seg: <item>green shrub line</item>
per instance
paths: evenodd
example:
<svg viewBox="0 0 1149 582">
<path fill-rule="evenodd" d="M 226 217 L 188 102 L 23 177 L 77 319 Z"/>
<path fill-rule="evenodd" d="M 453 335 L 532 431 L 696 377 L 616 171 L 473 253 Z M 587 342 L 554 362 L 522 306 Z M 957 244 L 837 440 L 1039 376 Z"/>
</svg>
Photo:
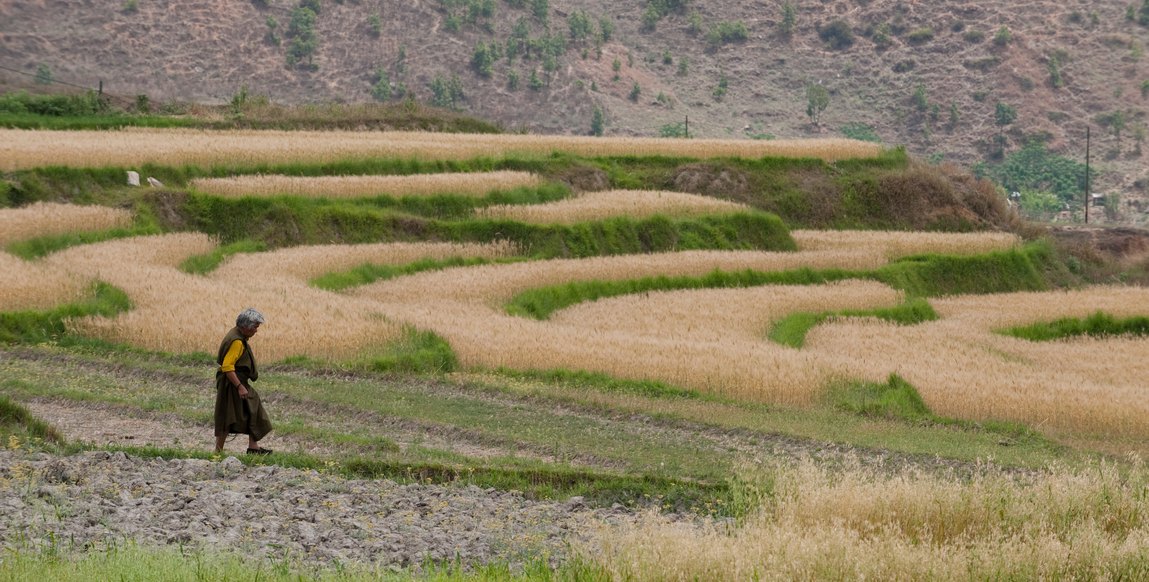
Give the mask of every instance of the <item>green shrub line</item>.
<svg viewBox="0 0 1149 582">
<path fill-rule="evenodd" d="M 49 310 L 37 311 L 0 312 L 0 345 L 26 343 L 34 344 L 51 342 L 66 345 L 85 341 L 67 332 L 65 325 L 66 319 L 90 316 L 110 317 L 132 309 L 131 299 L 122 290 L 102 282 L 93 283 L 90 297 L 84 301 L 60 306 Z"/>
<path fill-rule="evenodd" d="M 810 329 L 829 319 L 844 317 L 872 317 L 902 325 L 910 325 L 935 320 L 939 317 L 925 298 L 911 297 L 898 306 L 865 310 L 846 310 L 815 313 L 803 312 L 790 314 L 775 323 L 768 334 L 767 338 L 779 344 L 795 348 L 801 348 Z"/>
<path fill-rule="evenodd" d="M 308 281 L 309 285 L 316 288 L 332 291 L 338 291 L 375 282 L 426 271 L 431 271 L 457 267 L 463 267 L 502 263 L 518 262 L 525 259 L 508 258 L 504 259 L 489 259 L 478 257 L 449 257 L 442 259 L 423 259 L 400 265 L 385 265 L 370 263 L 363 264 L 346 271 L 327 273 Z"/>
<path fill-rule="evenodd" d="M 745 287 L 765 285 L 813 285 L 848 279 L 868 279 L 878 281 L 905 292 L 908 297 L 931 297 L 954 294 L 977 294 L 1029 290 L 1044 290 L 1050 287 L 1042 273 L 1056 262 L 1051 246 L 1046 242 L 1027 243 L 1021 248 L 970 256 L 922 255 L 904 258 L 873 270 L 804 269 L 770 272 L 749 270 L 734 272 L 716 270 L 702 277 L 658 277 L 613 281 L 582 281 L 527 290 L 513 297 L 505 307 L 507 313 L 544 320 L 553 312 L 581 302 L 634 293 L 688 289 Z"/>
<path fill-rule="evenodd" d="M 356 204 L 339 204 L 294 198 L 258 199 L 253 198 L 233 199 L 188 195 L 185 207 L 190 228 L 218 237 L 225 244 L 251 238 L 274 247 L 336 241 L 349 244 L 406 241 L 475 242 L 508 241 L 517 245 L 525 255 L 534 258 L 564 258 L 696 249 L 741 249 L 790 250 L 796 246 L 780 218 L 760 211 L 675 219 L 659 216 L 641 219 L 618 217 L 569 225 L 555 224 L 536 225 L 517 221 L 474 218 L 459 220 L 439 220 Z"/>
<path fill-rule="evenodd" d="M 261 242 L 248 239 L 242 239 L 229 244 L 219 246 L 211 252 L 203 255 L 194 255 L 184 260 L 179 266 L 179 270 L 189 274 L 196 274 L 201 275 L 209 273 L 218 267 L 224 260 L 235 254 L 261 252 L 267 250 L 266 245 Z"/>
<path fill-rule="evenodd" d="M 118 228 L 98 231 L 78 232 L 45 236 L 14 242 L 6 246 L 4 250 L 13 255 L 28 260 L 40 258 L 52 253 L 72 247 L 111 240 L 150 235 L 160 234 L 160 229 L 153 225 L 147 225 L 128 228 Z"/>
<path fill-rule="evenodd" d="M 1040 322 L 1029 325 L 996 330 L 1000 334 L 1036 342 L 1073 338 L 1082 336 L 1099 337 L 1126 336 L 1144 337 L 1149 335 L 1149 317 L 1142 316 L 1127 318 L 1117 318 L 1102 311 L 1098 311 L 1085 318 L 1064 318 L 1046 322 Z"/>
</svg>

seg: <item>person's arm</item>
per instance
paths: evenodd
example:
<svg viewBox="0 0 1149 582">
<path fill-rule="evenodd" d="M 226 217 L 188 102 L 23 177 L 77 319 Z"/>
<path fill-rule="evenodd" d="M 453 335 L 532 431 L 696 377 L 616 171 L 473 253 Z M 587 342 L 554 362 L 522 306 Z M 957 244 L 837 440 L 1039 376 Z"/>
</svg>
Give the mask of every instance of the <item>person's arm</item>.
<svg viewBox="0 0 1149 582">
<path fill-rule="evenodd" d="M 243 342 L 240 340 L 234 340 L 225 355 L 220 369 L 227 378 L 230 384 L 238 390 L 240 398 L 246 398 L 248 395 L 247 387 L 241 382 L 235 371 L 235 364 L 243 352 Z"/>
</svg>

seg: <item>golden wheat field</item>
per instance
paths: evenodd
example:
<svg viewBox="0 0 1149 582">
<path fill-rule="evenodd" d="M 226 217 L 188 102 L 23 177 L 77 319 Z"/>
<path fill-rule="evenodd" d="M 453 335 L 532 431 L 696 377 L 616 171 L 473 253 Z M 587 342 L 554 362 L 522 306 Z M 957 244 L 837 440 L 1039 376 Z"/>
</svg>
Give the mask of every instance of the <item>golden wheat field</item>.
<svg viewBox="0 0 1149 582">
<path fill-rule="evenodd" d="M 1011 233 L 987 232 L 965 233 L 908 232 L 858 231 L 831 231 L 793 230 L 791 235 L 798 247 L 804 250 L 834 250 L 865 249 L 875 252 L 880 252 L 890 260 L 914 254 L 926 254 L 971 255 L 1011 249 L 1021 244 L 1019 237 Z"/>
<path fill-rule="evenodd" d="M 508 190 L 516 188 L 538 186 L 543 182 L 538 176 L 527 172 L 507 171 L 487 172 L 423 174 L 407 176 L 384 175 L 303 177 L 276 175 L 250 175 L 221 178 L 203 178 L 190 180 L 189 184 L 193 189 L 206 194 L 228 197 L 254 196 L 259 197 L 286 195 L 321 198 L 355 198 L 385 196 L 425 196 L 442 194 L 482 196 L 496 190 Z"/>
<path fill-rule="evenodd" d="M 494 134 L 451 134 L 419 132 L 291 131 L 242 130 L 216 131 L 207 130 L 130 128 L 116 131 L 82 132 L 0 129 L 0 170 L 8 171 L 59 164 L 63 158 L 76 167 L 138 167 L 148 163 L 172 166 L 197 165 L 203 166 L 277 164 L 379 158 L 445 160 L 516 155 L 539 156 L 559 152 L 588 156 L 643 156 L 656 155 L 704 158 L 723 157 L 759 158 L 765 156 L 820 159 L 828 161 L 879 156 L 883 149 L 880 144 L 841 138 L 785 140 L 685 139 Z"/>
<path fill-rule="evenodd" d="M 135 308 L 114 318 L 83 318 L 68 324 L 81 333 L 151 349 L 182 353 L 213 350 L 220 330 L 243 308 L 256 305 L 270 318 L 259 338 L 262 357 L 273 361 L 297 355 L 340 361 L 353 360 L 379 350 L 409 327 L 433 331 L 448 341 L 464 367 L 591 370 L 622 378 L 652 379 L 741 399 L 805 406 L 818 401 L 827 382 L 843 377 L 882 381 L 893 372 L 912 382 L 935 413 L 962 418 L 1018 420 L 1051 434 L 1078 433 L 1129 440 L 1149 438 L 1149 402 L 1142 387 L 1149 370 L 1145 340 L 1110 338 L 1036 344 L 995 334 L 997 328 L 1104 310 L 1119 316 L 1149 315 L 1149 292 L 1135 288 L 1101 287 L 1068 293 L 1032 293 L 932 299 L 941 320 L 913 326 L 898 326 L 865 319 L 832 320 L 812 330 L 803 349 L 786 348 L 763 339 L 771 324 L 789 313 L 894 306 L 903 299 L 898 292 L 875 282 L 851 281 L 819 286 L 689 290 L 618 297 L 569 307 L 544 322 L 506 315 L 503 305 L 519 291 L 577 281 L 704 275 L 715 270 L 872 269 L 898 256 L 929 252 L 964 254 L 1011 248 L 1019 243 L 1013 235 L 797 231 L 797 252 L 695 251 L 483 265 L 417 273 L 337 293 L 309 287 L 310 278 L 364 264 L 401 264 L 424 258 L 513 256 L 518 250 L 505 243 L 474 245 L 400 243 L 308 246 L 232 256 L 206 277 L 184 273 L 177 266 L 188 257 L 212 252 L 218 244 L 204 234 L 184 233 L 122 239 L 73 247 L 31 262 L 0 254 L 5 273 L 20 283 L 5 286 L 0 309 L 45 308 L 72 300 L 97 279 L 126 291 Z M 60 205 L 1 211 L 6 243 L 52 231 L 102 229 L 131 222 L 129 215 Z"/>
<path fill-rule="evenodd" d="M 601 220 L 618 216 L 641 218 L 657 215 L 678 216 L 691 216 L 749 211 L 745 205 L 705 196 L 671 191 L 625 190 L 611 190 L 585 193 L 575 197 L 545 204 L 523 205 L 500 205 L 477 209 L 476 214 L 481 217 L 507 219 L 539 224 L 572 224 L 582 221 Z"/>
<path fill-rule="evenodd" d="M 131 213 L 125 210 L 98 206 L 83 206 L 53 203 L 38 202 L 22 208 L 10 209 L 0 209 L 0 245 L 44 236 L 57 235 L 75 232 L 95 231 L 130 226 L 132 221 Z"/>
</svg>

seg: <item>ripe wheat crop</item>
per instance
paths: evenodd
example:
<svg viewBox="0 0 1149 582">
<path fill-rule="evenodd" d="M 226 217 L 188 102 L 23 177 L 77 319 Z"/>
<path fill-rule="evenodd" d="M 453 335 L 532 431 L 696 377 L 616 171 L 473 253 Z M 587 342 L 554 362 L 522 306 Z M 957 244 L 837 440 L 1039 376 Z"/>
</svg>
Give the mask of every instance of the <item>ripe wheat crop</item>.
<svg viewBox="0 0 1149 582">
<path fill-rule="evenodd" d="M 475 302 L 492 305 L 506 301 L 523 290 L 575 281 L 598 280 L 618 280 L 659 276 L 700 276 L 716 270 L 733 271 L 742 270 L 777 271 L 808 267 L 814 269 L 873 269 L 887 262 L 881 255 L 864 251 L 839 250 L 804 252 L 727 251 L 695 251 L 540 261 L 500 265 L 488 265 L 421 273 L 394 280 L 380 282 L 353 290 L 354 294 L 383 301 L 397 301 L 438 299 Z"/>
<path fill-rule="evenodd" d="M 977 420 L 997 419 L 1023 422 L 1055 434 L 1081 433 L 1129 442 L 1149 436 L 1149 404 L 1144 397 L 1144 379 L 1149 373 L 1149 363 L 1144 356 L 1149 338 L 1082 338 L 1053 342 L 1031 342 L 994 333 L 999 328 L 1066 317 L 1083 317 L 1100 309 L 1123 317 L 1149 315 L 1149 289 L 1103 287 L 1071 292 L 1025 293 L 944 298 L 931 301 L 941 320 L 901 327 L 870 321 L 837 321 L 817 327 L 807 336 L 806 349 L 812 353 L 847 356 L 853 360 L 853 375 L 876 379 L 894 371 L 918 388 L 930 410 L 942 415 Z"/>
<path fill-rule="evenodd" d="M 1021 244 L 1020 238 L 1011 233 L 984 232 L 974 233 L 903 232 L 893 231 L 852 231 L 796 230 L 790 234 L 801 250 L 838 250 L 863 248 L 875 252 L 881 252 L 890 259 L 917 254 L 975 255 L 994 251 L 1011 249 Z"/>
<path fill-rule="evenodd" d="M 5 312 L 40 309 L 47 309 L 83 298 L 89 282 L 83 278 L 75 276 L 59 268 L 36 262 L 25 261 L 9 254 L 0 252 L 0 271 L 3 275 L 3 284 L 0 288 L 0 312 Z"/>
<path fill-rule="evenodd" d="M 401 197 L 446 194 L 480 197 L 493 191 L 537 186 L 544 182 L 536 175 L 528 172 L 496 171 L 497 172 L 423 174 L 404 176 L 385 175 L 301 177 L 277 175 L 257 175 L 216 178 L 193 179 L 190 183 L 191 187 L 203 193 L 228 197 L 262 197 L 284 195 L 323 198 L 355 198 L 385 196 Z"/>
<path fill-rule="evenodd" d="M 377 158 L 410 158 L 444 160 L 483 157 L 537 156 L 560 152 L 589 156 L 664 156 L 704 158 L 723 157 L 759 158 L 763 156 L 831 160 L 877 157 L 883 150 L 879 144 L 849 139 L 764 140 L 681 139 L 569 136 L 450 134 L 419 132 L 279 131 L 253 130 L 217 131 L 177 129 L 131 129 L 95 132 L 43 131 L 0 129 L 0 170 L 6 171 L 61 164 L 77 167 L 138 167 L 148 163 L 173 166 L 194 165 L 241 165 L 332 162 L 339 160 Z"/>
<path fill-rule="evenodd" d="M 268 362 L 298 354 L 339 361 L 352 359 L 366 347 L 381 344 L 402 335 L 402 326 L 387 318 L 377 304 L 307 287 L 304 282 L 279 278 L 265 280 L 246 276 L 238 278 L 226 270 L 206 277 L 184 274 L 176 266 L 189 256 L 209 252 L 216 244 L 203 234 L 176 234 L 118 240 L 73 248 L 50 256 L 44 261 L 107 282 L 127 292 L 135 309 L 111 319 L 92 317 L 71 321 L 72 328 L 93 337 L 176 353 L 203 351 L 213 353 L 223 332 L 234 323 L 235 314 L 252 305 L 267 313 L 269 320 L 261 330 L 260 356 Z"/>
<path fill-rule="evenodd" d="M 263 280 L 282 278 L 307 281 L 328 273 L 344 271 L 366 264 L 385 265 L 399 265 L 411 263 L 423 259 L 444 259 L 456 257 L 492 259 L 513 256 L 517 251 L 517 246 L 507 241 L 498 241 L 491 243 L 386 243 L 351 245 L 321 245 L 286 248 L 270 252 L 235 255 L 214 271 L 213 277 L 221 280 L 249 278 Z"/>
<path fill-rule="evenodd" d="M 0 209 L 0 245 L 44 236 L 64 234 L 74 232 L 96 231 L 130 226 L 132 222 L 132 214 L 125 210 L 99 206 L 84 206 L 54 203 L 38 202 L 23 208 Z"/>
<path fill-rule="evenodd" d="M 501 205 L 477 209 L 475 213 L 484 218 L 501 218 L 539 224 L 572 224 L 577 222 L 599 220 L 619 216 L 643 218 L 655 215 L 690 216 L 735 212 L 750 210 L 745 205 L 709 197 L 685 193 L 665 191 L 613 190 L 587 193 L 575 197 L 545 204 L 523 205 Z"/>
</svg>

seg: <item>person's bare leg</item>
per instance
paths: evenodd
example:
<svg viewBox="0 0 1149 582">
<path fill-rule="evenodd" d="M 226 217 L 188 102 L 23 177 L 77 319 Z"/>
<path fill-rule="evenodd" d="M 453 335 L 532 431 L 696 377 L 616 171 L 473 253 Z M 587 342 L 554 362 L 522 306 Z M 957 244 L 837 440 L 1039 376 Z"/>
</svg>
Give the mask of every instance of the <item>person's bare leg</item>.
<svg viewBox="0 0 1149 582">
<path fill-rule="evenodd" d="M 249 435 L 248 444 L 248 448 L 251 449 L 259 449 L 258 441 L 253 438 Z"/>
<path fill-rule="evenodd" d="M 222 453 L 226 441 L 227 435 L 221 436 L 216 436 L 216 444 L 215 453 Z"/>
</svg>

